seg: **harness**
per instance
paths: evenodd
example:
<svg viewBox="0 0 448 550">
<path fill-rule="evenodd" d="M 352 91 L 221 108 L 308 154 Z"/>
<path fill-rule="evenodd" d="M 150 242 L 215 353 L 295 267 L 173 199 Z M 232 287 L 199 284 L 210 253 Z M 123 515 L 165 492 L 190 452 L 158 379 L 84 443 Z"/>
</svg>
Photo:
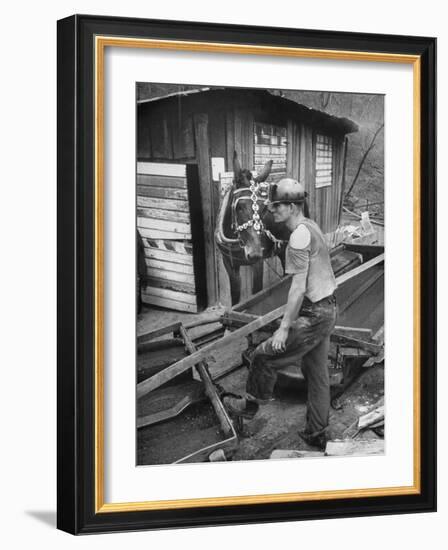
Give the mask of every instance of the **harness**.
<svg viewBox="0 0 448 550">
<path fill-rule="evenodd" d="M 260 216 L 260 207 L 258 203 L 262 201 L 262 206 L 261 215 L 266 207 L 266 201 L 268 197 L 269 187 L 269 183 L 251 181 L 249 188 L 245 187 L 233 191 L 233 198 L 231 206 L 232 229 L 237 233 L 243 231 L 252 226 L 253 226 L 255 231 L 260 234 L 264 229 L 267 235 L 267 232 L 264 226 L 262 216 Z M 252 200 L 252 218 L 242 224 L 237 224 L 237 213 L 236 213 L 238 202 L 247 199 Z"/>
</svg>

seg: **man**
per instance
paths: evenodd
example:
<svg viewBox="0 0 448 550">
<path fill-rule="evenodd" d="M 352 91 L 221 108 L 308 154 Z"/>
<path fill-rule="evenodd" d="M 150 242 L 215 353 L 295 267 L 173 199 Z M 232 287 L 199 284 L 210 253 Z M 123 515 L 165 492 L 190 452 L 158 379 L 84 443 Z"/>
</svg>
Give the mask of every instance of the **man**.
<svg viewBox="0 0 448 550">
<path fill-rule="evenodd" d="M 252 357 L 246 388 L 247 396 L 243 398 L 228 397 L 225 402 L 231 413 L 247 418 L 252 418 L 258 409 L 258 405 L 272 399 L 278 369 L 297 363 L 302 357 L 302 371 L 308 386 L 307 414 L 305 429 L 298 434 L 309 444 L 321 448 L 325 448 L 330 406 L 330 388 L 327 364 L 330 336 L 335 325 L 337 310 L 334 294 L 336 284 L 327 247 L 322 232 L 316 223 L 308 218 L 306 195 L 303 185 L 294 179 L 286 178 L 272 185 L 268 206 L 276 222 L 284 222 L 291 232 L 285 255 L 285 272 L 293 275 L 285 311 L 279 327 L 271 337 L 257 347 Z"/>
</svg>

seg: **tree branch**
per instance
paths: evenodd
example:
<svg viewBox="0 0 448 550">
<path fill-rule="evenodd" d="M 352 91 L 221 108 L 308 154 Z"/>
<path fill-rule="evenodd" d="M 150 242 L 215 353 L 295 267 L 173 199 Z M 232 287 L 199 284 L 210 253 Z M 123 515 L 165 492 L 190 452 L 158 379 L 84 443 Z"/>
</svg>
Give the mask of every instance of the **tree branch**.
<svg viewBox="0 0 448 550">
<path fill-rule="evenodd" d="M 348 190 L 343 199 L 347 199 L 354 187 L 357 181 L 362 169 L 363 165 L 366 160 L 369 153 L 373 147 L 376 139 L 378 135 L 384 126 L 383 122 L 378 128 L 373 136 L 371 141 L 368 147 L 364 153 L 362 157 L 356 173 Z"/>
</svg>

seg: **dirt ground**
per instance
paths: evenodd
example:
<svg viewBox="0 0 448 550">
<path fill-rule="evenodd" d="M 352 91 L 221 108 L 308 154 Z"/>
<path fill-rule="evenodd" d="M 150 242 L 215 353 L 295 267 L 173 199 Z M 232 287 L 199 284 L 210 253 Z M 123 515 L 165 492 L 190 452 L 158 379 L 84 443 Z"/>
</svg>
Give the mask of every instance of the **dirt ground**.
<svg viewBox="0 0 448 550">
<path fill-rule="evenodd" d="M 288 385 L 280 384 L 276 385 L 275 400 L 262 406 L 253 420 L 245 423 L 236 450 L 226 452 L 227 461 L 268 459 L 274 449 L 293 450 L 316 450 L 307 445 L 298 435 L 298 430 L 304 427 L 306 408 L 306 387 L 299 376 Z M 139 429 L 137 437 L 137 464 L 162 464 L 171 463 L 201 448 L 218 442 L 223 439 L 218 421 L 206 398 L 184 410 L 176 419 Z M 344 433 L 359 417 L 374 407 L 375 403 L 384 395 L 384 365 L 380 364 L 361 370 L 360 376 L 345 392 L 339 400 L 341 407 L 337 410 L 332 408 L 330 419 L 330 439 L 341 439 Z M 219 385 L 226 391 L 243 394 L 248 370 L 243 366 L 218 380 Z M 146 319 L 144 327 L 140 326 L 140 332 L 154 328 Z M 375 433 L 363 431 L 363 438 L 378 437 Z M 233 357 L 240 356 L 241 350 L 234 350 Z M 173 320 L 164 317 L 162 325 Z M 227 363 L 231 357 L 221 359 Z"/>
</svg>

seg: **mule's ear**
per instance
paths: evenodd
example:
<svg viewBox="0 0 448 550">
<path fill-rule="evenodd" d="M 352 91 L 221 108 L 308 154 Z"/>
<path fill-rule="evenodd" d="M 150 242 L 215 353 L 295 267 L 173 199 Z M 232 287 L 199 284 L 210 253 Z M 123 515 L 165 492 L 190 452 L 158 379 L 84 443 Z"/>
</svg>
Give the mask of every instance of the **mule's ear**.
<svg viewBox="0 0 448 550">
<path fill-rule="evenodd" d="M 236 151 L 234 151 L 233 159 L 233 163 L 234 175 L 235 180 L 237 180 L 240 173 L 242 169 L 239 161 L 238 155 Z"/>
<path fill-rule="evenodd" d="M 265 181 L 269 175 L 271 171 L 273 162 L 274 161 L 270 160 L 265 163 L 265 164 L 260 174 L 259 174 L 253 179 L 258 183 L 260 183 Z"/>
</svg>

